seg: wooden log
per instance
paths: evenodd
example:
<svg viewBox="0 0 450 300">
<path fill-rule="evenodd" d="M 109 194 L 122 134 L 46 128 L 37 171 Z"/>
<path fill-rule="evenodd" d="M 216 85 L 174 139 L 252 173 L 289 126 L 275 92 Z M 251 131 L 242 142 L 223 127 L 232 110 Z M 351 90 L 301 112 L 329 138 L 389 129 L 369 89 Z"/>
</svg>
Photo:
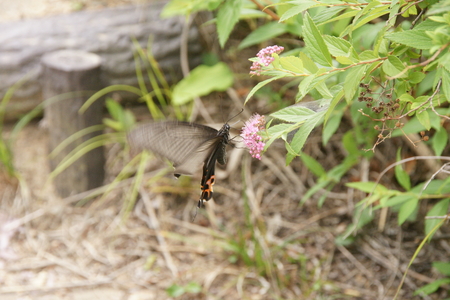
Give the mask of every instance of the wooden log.
<svg viewBox="0 0 450 300">
<path fill-rule="evenodd" d="M 43 55 L 57 50 L 70 49 L 83 50 L 100 55 L 102 59 L 102 74 L 105 85 L 126 84 L 137 86 L 137 80 L 133 52 L 135 48 L 133 44 L 133 38 L 143 47 L 147 47 L 149 38 L 153 39 L 152 48 L 153 54 L 160 65 L 164 74 L 170 76 L 169 81 L 174 82 L 181 79 L 180 56 L 181 33 L 185 22 L 184 18 L 180 17 L 161 19 L 160 14 L 167 1 L 160 1 L 153 3 L 141 5 L 110 8 L 97 11 L 84 11 L 35 19 L 13 22 L 0 23 L 0 99 L 12 85 L 27 74 L 31 74 L 26 83 L 15 92 L 12 100 L 7 108 L 6 119 L 14 119 L 33 108 L 46 98 L 42 96 L 42 71 L 40 62 Z M 198 29 L 194 26 L 189 29 L 188 37 L 189 55 L 189 64 L 192 69 L 201 62 L 202 47 Z M 132 96 L 126 93 L 123 97 Z"/>
<path fill-rule="evenodd" d="M 101 58 L 97 55 L 83 51 L 69 50 L 61 50 L 44 55 L 42 59 L 43 73 L 43 94 L 46 99 L 57 96 L 57 100 L 45 108 L 45 116 L 46 124 L 49 130 L 50 146 L 51 151 L 67 138 L 84 128 L 102 123 L 102 111 L 103 105 L 102 101 L 97 101 L 83 114 L 79 114 L 79 109 L 92 94 L 102 88 L 101 79 Z M 61 173 L 55 177 L 54 182 L 56 190 L 61 197 L 66 197 L 103 185 L 105 156 L 102 147 L 89 151 Z M 64 158 L 77 146 L 101 133 L 96 132 L 84 136 L 77 139 L 57 155 L 49 160 L 52 172 Z M 60 97 L 65 93 L 72 93 L 67 97 Z"/>
</svg>

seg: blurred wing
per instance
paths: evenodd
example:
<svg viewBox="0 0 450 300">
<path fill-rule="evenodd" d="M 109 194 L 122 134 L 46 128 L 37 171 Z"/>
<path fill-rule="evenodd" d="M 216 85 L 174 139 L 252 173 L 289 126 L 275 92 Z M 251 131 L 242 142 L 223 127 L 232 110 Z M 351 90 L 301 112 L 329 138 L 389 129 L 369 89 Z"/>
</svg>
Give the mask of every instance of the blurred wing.
<svg viewBox="0 0 450 300">
<path fill-rule="evenodd" d="M 210 127 L 198 124 L 183 122 L 169 122 L 155 122 L 142 125 L 131 131 L 128 135 L 128 139 L 132 148 L 139 151 L 146 149 L 173 162 L 175 169 L 175 173 L 180 174 L 192 175 L 203 163 L 212 152 L 216 144 L 220 141 L 221 137 L 217 135 L 218 131 Z"/>
</svg>

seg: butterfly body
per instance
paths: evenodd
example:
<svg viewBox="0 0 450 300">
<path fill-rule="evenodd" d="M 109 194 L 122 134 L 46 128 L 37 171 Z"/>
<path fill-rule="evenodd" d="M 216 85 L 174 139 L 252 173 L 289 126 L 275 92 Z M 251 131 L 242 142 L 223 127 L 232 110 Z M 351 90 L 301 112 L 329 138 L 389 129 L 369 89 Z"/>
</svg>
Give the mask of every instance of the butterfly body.
<svg viewBox="0 0 450 300">
<path fill-rule="evenodd" d="M 167 159 L 173 163 L 175 176 L 186 175 L 192 175 L 203 163 L 203 171 L 201 183 L 201 195 L 198 205 L 200 208 L 204 201 L 210 200 L 213 194 L 213 187 L 215 180 L 215 165 L 216 161 L 223 165 L 226 163 L 226 146 L 229 142 L 229 134 L 230 126 L 226 123 L 219 131 L 213 128 L 207 126 L 194 123 L 175 121 L 166 121 L 164 122 L 155 122 L 142 125 L 131 131 L 128 135 L 128 139 L 132 148 L 139 151 L 144 150 L 148 150 L 159 156 Z"/>
</svg>

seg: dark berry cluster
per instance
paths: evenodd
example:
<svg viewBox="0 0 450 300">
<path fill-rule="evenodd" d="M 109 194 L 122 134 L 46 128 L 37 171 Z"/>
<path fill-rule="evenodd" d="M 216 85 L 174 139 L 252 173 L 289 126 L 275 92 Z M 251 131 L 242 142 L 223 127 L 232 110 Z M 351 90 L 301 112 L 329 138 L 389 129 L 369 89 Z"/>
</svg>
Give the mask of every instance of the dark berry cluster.
<svg viewBox="0 0 450 300">
<path fill-rule="evenodd" d="M 364 89 L 359 93 L 358 102 L 366 102 L 366 106 L 372 110 L 373 112 L 378 114 L 383 113 L 384 117 L 388 117 L 394 113 L 394 112 L 400 108 L 399 99 L 392 100 L 392 93 L 381 94 L 379 99 L 375 99 L 370 95 L 374 92 L 370 89 L 369 84 L 360 83 L 360 87 Z M 390 100 L 386 103 L 382 98 Z"/>
</svg>

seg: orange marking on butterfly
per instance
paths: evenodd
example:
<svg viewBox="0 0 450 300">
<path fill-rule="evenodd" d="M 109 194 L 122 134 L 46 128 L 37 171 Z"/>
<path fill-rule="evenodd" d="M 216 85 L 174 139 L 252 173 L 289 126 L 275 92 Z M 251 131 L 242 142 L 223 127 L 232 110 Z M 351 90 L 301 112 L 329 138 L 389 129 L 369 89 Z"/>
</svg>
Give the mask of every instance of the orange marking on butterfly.
<svg viewBox="0 0 450 300">
<path fill-rule="evenodd" d="M 202 199 L 207 200 L 208 200 L 212 197 L 213 187 L 213 186 L 215 182 L 215 175 L 213 175 L 205 182 L 205 186 L 201 186 L 202 192 Z"/>
</svg>

